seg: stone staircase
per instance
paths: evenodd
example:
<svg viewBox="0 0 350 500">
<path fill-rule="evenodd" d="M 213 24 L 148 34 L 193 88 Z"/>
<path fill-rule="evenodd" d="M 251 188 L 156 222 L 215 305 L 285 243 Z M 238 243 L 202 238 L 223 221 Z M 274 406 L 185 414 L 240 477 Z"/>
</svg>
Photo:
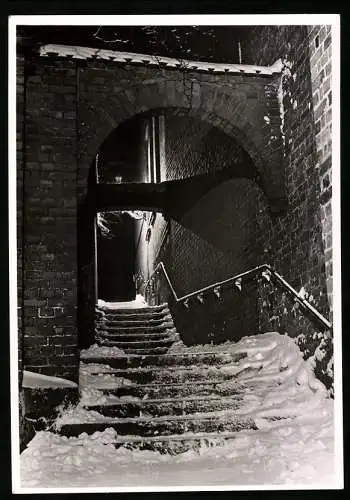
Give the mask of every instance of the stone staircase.
<svg viewBox="0 0 350 500">
<path fill-rule="evenodd" d="M 82 366 L 99 367 L 89 373 L 94 379 L 94 388 L 99 390 L 106 398 L 103 404 L 95 403 L 84 406 L 87 410 L 95 412 L 101 417 L 84 422 L 61 425 L 60 433 L 67 436 L 77 436 L 84 432 L 90 434 L 111 427 L 117 432 L 115 447 L 125 446 L 129 448 L 156 449 L 165 452 L 177 453 L 205 445 L 215 446 L 235 437 L 240 430 L 257 428 L 252 420 L 238 417 L 235 412 L 244 395 L 232 385 L 232 375 L 223 368 L 234 365 L 246 354 L 199 352 L 173 352 L 170 348 L 179 338 L 174 326 L 168 307 L 164 305 L 135 309 L 119 309 L 97 308 L 96 313 L 96 343 L 107 349 L 84 354 L 81 360 Z M 111 382 L 106 386 L 98 382 L 106 374 Z M 117 382 L 126 379 L 128 383 L 121 384 Z"/>
</svg>

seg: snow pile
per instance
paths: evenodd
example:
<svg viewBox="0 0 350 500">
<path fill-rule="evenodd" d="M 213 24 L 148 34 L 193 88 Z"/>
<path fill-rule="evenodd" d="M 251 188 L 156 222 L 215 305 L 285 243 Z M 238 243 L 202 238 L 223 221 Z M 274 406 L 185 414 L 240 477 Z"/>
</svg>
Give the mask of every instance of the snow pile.
<svg viewBox="0 0 350 500">
<path fill-rule="evenodd" d="M 86 423 L 107 422 L 114 420 L 113 418 L 107 417 L 93 410 L 86 410 L 80 401 L 77 406 L 71 406 L 67 408 L 62 409 L 59 416 L 58 416 L 53 425 L 55 430 L 59 430 L 63 425 L 72 424 Z"/>
<path fill-rule="evenodd" d="M 99 357 L 125 357 L 126 353 L 121 349 L 115 346 L 101 346 L 95 343 L 95 344 L 91 345 L 88 349 L 84 349 L 80 351 L 80 358 L 83 359 Z"/>
<path fill-rule="evenodd" d="M 235 354 L 245 353 L 248 355 L 238 362 L 221 366 L 219 370 L 231 379 L 222 383 L 220 387 L 235 390 L 239 387 L 241 391 L 245 389 L 242 407 L 234 411 L 238 414 L 253 417 L 258 427 L 266 427 L 269 419 L 293 418 L 311 413 L 316 410 L 323 411 L 325 403 L 332 406 L 332 401 L 327 399 L 327 391 L 324 385 L 315 377 L 312 361 L 304 361 L 300 350 L 291 337 L 274 332 L 269 332 L 261 335 L 242 338 L 238 343 L 226 342 L 217 346 L 213 345 L 195 346 L 187 347 L 181 342 L 176 343 L 168 350 L 178 353 L 196 353 L 205 352 Z M 248 390 L 252 389 L 253 394 Z"/>
<path fill-rule="evenodd" d="M 21 476 L 22 486 L 31 488 L 61 487 L 129 487 L 131 491 L 136 487 L 149 487 L 155 489 L 159 486 L 177 487 L 184 486 L 269 485 L 311 485 L 317 488 L 330 487 L 334 484 L 332 436 L 332 420 L 315 415 L 313 421 L 300 426 L 286 425 L 267 431 L 241 431 L 236 439 L 221 448 L 202 448 L 199 454 L 191 451 L 178 456 L 169 456 L 149 451 L 133 451 L 122 448 L 115 450 L 113 443 L 117 437 L 115 431 L 110 428 L 89 436 L 83 434 L 76 438 L 67 438 L 47 432 L 39 432 L 21 456 Z"/>
<path fill-rule="evenodd" d="M 77 388 L 77 384 L 69 380 L 57 377 L 49 376 L 24 370 L 23 373 L 23 380 L 22 384 L 23 388 L 40 389 L 53 388 L 51 389 L 64 388 Z"/>
<path fill-rule="evenodd" d="M 205 346 L 187 347 L 178 343 L 175 352 L 213 352 L 233 354 L 246 353 L 246 357 L 237 362 L 221 366 L 225 370 L 231 370 L 232 377 L 222 383 L 222 387 L 228 384 L 234 390 L 240 387 L 242 399 L 241 405 L 235 412 L 237 417 L 253 419 L 259 430 L 243 430 L 237 433 L 237 437 L 216 448 L 202 446 L 198 452 L 192 450 L 179 455 L 162 455 L 158 452 L 131 450 L 123 448 L 115 450 L 112 443 L 118 438 L 113 429 L 108 429 L 104 432 L 67 439 L 48 432 L 38 433 L 21 456 L 21 475 L 22 487 L 71 487 L 75 486 L 106 487 L 151 487 L 207 486 L 292 485 L 320 488 L 337 487 L 335 470 L 333 403 L 322 383 L 315 378 L 311 362 L 304 361 L 301 352 L 293 339 L 274 332 L 245 338 L 236 343 L 228 342 L 220 346 Z M 85 410 L 81 404 L 61 417 L 60 424 L 79 417 L 83 421 L 97 421 L 109 421 L 106 417 Z M 93 400 L 101 395 L 92 392 L 83 396 L 82 401 Z"/>
<path fill-rule="evenodd" d="M 138 294 L 137 293 L 135 300 L 131 301 L 121 302 L 107 302 L 103 300 L 99 299 L 98 300 L 98 307 L 115 310 L 116 309 L 140 308 L 147 307 L 148 305 L 145 299 L 142 295 Z"/>
</svg>

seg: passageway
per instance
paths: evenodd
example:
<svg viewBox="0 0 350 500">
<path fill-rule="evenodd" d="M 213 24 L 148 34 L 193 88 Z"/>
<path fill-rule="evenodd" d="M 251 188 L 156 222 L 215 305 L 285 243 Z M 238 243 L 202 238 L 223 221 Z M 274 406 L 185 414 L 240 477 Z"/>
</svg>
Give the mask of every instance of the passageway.
<svg viewBox="0 0 350 500">
<path fill-rule="evenodd" d="M 133 300 L 138 292 L 142 293 L 158 262 L 164 261 L 177 291 L 181 295 L 227 278 L 256 265 L 264 252 L 264 240 L 270 209 L 264 188 L 265 182 L 248 153 L 237 140 L 211 124 L 190 115 L 182 109 L 168 108 L 155 110 L 137 115 L 118 126 L 102 143 L 91 167 L 89 192 L 86 198 L 89 226 L 84 231 L 85 241 L 90 236 L 94 241 L 80 246 L 86 255 L 85 273 L 90 276 L 86 286 L 90 291 L 80 311 L 89 308 L 90 314 L 84 313 L 82 320 L 87 326 L 81 327 L 84 338 L 90 332 L 89 341 L 83 341 L 82 348 L 92 344 L 94 336 L 94 307 L 99 299 L 109 302 Z M 188 334 L 188 342 L 206 341 L 208 335 L 214 333 L 216 340 L 242 336 L 244 331 L 255 332 L 257 327 L 256 304 L 256 292 L 253 287 L 246 293 L 247 289 L 239 296 L 230 296 L 225 306 L 216 301 L 205 309 L 194 306 L 191 311 L 193 317 L 189 324 L 195 325 Z M 169 290 L 164 289 L 157 295 L 156 300 L 168 300 Z M 185 333 L 188 324 L 177 317 Z"/>
</svg>

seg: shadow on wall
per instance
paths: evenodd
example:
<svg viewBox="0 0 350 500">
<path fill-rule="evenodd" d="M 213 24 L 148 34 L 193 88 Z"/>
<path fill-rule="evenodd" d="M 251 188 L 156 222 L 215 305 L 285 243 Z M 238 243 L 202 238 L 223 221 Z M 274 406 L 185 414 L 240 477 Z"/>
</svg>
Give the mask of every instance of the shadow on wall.
<svg viewBox="0 0 350 500">
<path fill-rule="evenodd" d="M 266 232 L 265 219 L 262 215 L 268 216 L 268 208 L 261 191 L 254 182 L 247 179 L 231 179 L 216 187 L 208 193 L 187 212 L 180 222 L 172 221 L 171 242 L 172 251 L 170 265 L 177 288 L 183 293 L 188 293 L 193 290 L 207 285 L 218 280 L 223 280 L 236 273 L 242 272 L 261 263 L 265 256 L 264 249 Z M 182 268 L 188 271 L 183 273 Z"/>
<path fill-rule="evenodd" d="M 268 207 L 261 189 L 253 182 L 247 179 L 231 179 L 214 188 L 192 207 L 179 222 L 171 220 L 169 237 L 160 252 L 160 259 L 164 261 L 179 297 L 216 282 L 225 280 L 232 276 L 261 264 L 265 259 L 266 227 L 266 219 L 269 215 Z M 185 308 L 183 304 L 177 304 L 169 294 L 165 282 L 159 285 L 160 294 L 169 301 L 176 325 L 185 343 L 189 344 L 215 342 L 222 342 L 226 340 L 238 340 L 246 335 L 255 335 L 259 330 L 258 301 L 258 283 L 252 278 L 240 291 L 233 286 L 227 288 L 219 299 L 212 293 L 205 295 L 203 303 L 194 298 L 190 300 L 189 308 Z"/>
</svg>

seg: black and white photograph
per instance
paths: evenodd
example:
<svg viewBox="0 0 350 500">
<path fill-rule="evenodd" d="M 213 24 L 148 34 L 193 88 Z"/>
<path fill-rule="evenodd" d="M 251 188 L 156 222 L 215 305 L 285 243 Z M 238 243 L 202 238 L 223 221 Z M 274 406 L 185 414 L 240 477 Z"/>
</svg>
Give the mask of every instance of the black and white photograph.
<svg viewBox="0 0 350 500">
<path fill-rule="evenodd" d="M 336 14 L 217 15 L 121 15 L 117 16 L 35 15 L 9 16 L 9 200 L 12 489 L 14 493 L 343 489 L 340 221 L 340 16 Z"/>
</svg>

